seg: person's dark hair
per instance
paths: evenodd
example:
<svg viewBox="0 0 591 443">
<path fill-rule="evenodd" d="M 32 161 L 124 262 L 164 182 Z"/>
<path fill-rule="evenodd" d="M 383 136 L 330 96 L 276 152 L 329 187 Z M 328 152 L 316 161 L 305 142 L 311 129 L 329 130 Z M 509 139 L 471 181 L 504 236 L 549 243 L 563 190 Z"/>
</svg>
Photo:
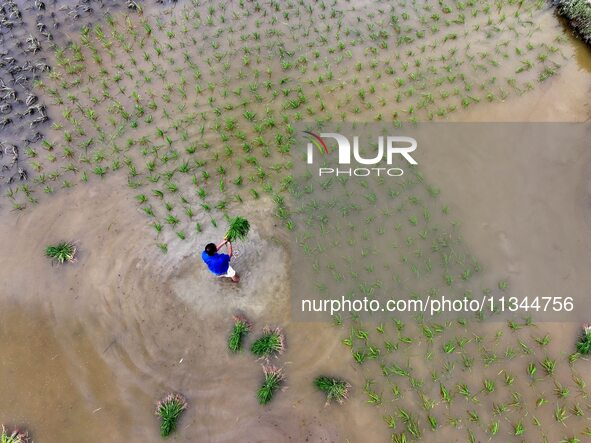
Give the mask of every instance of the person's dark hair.
<svg viewBox="0 0 591 443">
<path fill-rule="evenodd" d="M 210 243 L 205 246 L 205 251 L 209 256 L 213 256 L 217 251 L 217 248 L 215 244 L 214 243 Z"/>
</svg>

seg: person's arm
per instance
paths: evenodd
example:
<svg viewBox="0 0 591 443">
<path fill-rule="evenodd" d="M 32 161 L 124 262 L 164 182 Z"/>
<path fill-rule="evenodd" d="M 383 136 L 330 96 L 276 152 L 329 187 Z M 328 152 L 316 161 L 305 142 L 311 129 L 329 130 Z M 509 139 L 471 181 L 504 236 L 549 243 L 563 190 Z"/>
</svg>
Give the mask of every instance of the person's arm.
<svg viewBox="0 0 591 443">
<path fill-rule="evenodd" d="M 230 258 L 231 258 L 233 254 L 232 243 L 229 241 L 227 241 L 228 249 L 228 254 Z"/>
<path fill-rule="evenodd" d="M 227 243 L 229 242 L 225 239 L 224 240 L 224 241 L 217 245 L 216 248 L 218 251 Z"/>
</svg>

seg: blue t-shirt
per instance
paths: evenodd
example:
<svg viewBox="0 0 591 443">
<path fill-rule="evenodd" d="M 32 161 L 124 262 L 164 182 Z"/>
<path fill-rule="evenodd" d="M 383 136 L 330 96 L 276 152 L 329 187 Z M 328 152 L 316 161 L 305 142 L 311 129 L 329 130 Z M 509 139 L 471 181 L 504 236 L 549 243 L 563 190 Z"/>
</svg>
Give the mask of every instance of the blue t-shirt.
<svg viewBox="0 0 591 443">
<path fill-rule="evenodd" d="M 208 255 L 204 250 L 201 255 L 203 260 L 207 265 L 211 272 L 217 275 L 222 275 L 227 272 L 229 267 L 230 259 L 229 255 L 224 253 L 220 254 L 217 253 L 212 256 Z"/>
</svg>

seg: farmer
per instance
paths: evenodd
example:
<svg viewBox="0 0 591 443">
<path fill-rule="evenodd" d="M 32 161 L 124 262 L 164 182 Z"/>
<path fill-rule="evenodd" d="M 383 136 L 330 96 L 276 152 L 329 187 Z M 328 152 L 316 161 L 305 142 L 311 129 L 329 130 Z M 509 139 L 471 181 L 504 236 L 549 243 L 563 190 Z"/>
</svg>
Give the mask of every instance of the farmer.
<svg viewBox="0 0 591 443">
<path fill-rule="evenodd" d="M 230 265 L 230 260 L 233 254 L 232 243 L 226 239 L 217 246 L 213 243 L 206 244 L 204 251 L 202 253 L 202 258 L 212 273 L 219 277 L 228 277 L 234 282 L 239 282 L 240 278 L 234 269 Z M 228 254 L 217 252 L 226 244 L 228 248 Z"/>
</svg>

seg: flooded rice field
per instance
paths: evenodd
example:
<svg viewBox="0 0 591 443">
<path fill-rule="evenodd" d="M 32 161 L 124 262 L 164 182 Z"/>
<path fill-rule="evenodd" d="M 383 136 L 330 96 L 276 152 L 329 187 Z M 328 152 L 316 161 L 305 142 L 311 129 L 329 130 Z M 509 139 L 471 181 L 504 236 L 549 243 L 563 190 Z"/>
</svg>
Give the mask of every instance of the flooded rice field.
<svg viewBox="0 0 591 443">
<path fill-rule="evenodd" d="M 170 440 L 190 442 L 378 442 L 415 440 L 556 442 L 590 438 L 587 359 L 573 356 L 580 323 L 479 322 L 475 320 L 428 325 L 408 319 L 381 325 L 350 318 L 331 323 L 303 323 L 292 320 L 289 301 L 293 274 L 286 244 L 301 227 L 285 205 L 293 180 L 294 125 L 298 122 L 387 122 L 396 127 L 408 122 L 588 122 L 591 116 L 591 51 L 575 39 L 546 2 L 320 2 L 180 1 L 176 2 L 24 1 L 0 4 L 0 96 L 1 188 L 0 213 L 0 313 L 0 420 L 8 429 L 25 428 L 35 442 L 161 441 L 155 403 L 169 392 L 182 392 L 189 404 Z M 448 205 L 456 235 L 487 272 L 474 276 L 475 286 L 495 285 L 506 278 L 512 291 L 536 291 L 549 286 L 580 293 L 589 287 L 587 264 L 591 261 L 589 149 L 545 150 L 543 156 L 506 146 L 487 153 L 459 143 L 454 150 L 421 152 L 421 173 L 441 190 L 442 204 Z M 271 362 L 283 368 L 286 380 L 269 405 L 259 406 L 256 393 L 263 380 L 262 364 L 247 351 L 232 355 L 226 347 L 235 314 L 245 315 L 254 323 L 247 347 L 266 325 L 284 328 L 287 351 Z M 199 259 L 203 244 L 223 238 L 228 216 L 245 215 L 253 226 L 247 239 L 236 244 L 235 268 L 243 278 L 239 285 L 211 277 Z M 342 405 L 326 403 L 311 381 L 321 373 L 346 379 L 352 386 L 350 398 Z M 64 240 L 76 242 L 77 261 L 59 266 L 44 257 L 45 246 Z"/>
</svg>

